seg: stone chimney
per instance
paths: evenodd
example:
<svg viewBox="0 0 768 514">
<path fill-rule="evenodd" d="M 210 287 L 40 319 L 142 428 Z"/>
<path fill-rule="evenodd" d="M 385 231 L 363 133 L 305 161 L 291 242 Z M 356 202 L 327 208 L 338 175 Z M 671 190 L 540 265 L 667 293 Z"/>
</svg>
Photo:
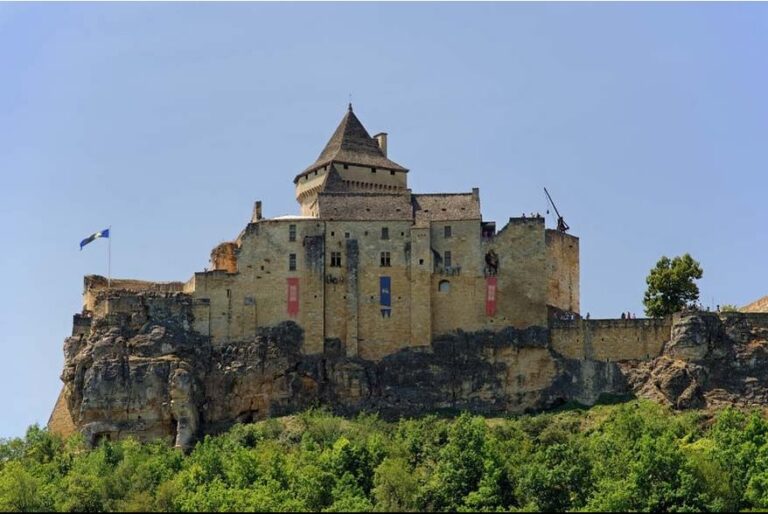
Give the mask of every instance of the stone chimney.
<svg viewBox="0 0 768 514">
<path fill-rule="evenodd" d="M 262 202 L 260 201 L 256 201 L 254 205 L 254 207 L 251 221 L 254 222 L 262 219 Z"/>
<path fill-rule="evenodd" d="M 373 137 L 377 140 L 378 145 L 385 157 L 387 156 L 387 137 L 388 133 L 382 132 L 377 134 Z"/>
</svg>

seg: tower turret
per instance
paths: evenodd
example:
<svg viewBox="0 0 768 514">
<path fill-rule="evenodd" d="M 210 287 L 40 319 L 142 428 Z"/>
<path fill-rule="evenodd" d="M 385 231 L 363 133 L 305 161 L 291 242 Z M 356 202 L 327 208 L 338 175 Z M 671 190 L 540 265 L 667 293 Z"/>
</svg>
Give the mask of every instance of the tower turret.
<svg viewBox="0 0 768 514">
<path fill-rule="evenodd" d="M 332 190 L 336 192 L 394 192 L 407 190 L 407 169 L 387 157 L 387 134 L 381 133 L 375 138 L 370 135 L 354 113 L 350 103 L 347 112 L 316 161 L 295 177 L 296 197 L 301 207 L 301 215 L 317 216 L 317 196 L 320 192 Z"/>
</svg>

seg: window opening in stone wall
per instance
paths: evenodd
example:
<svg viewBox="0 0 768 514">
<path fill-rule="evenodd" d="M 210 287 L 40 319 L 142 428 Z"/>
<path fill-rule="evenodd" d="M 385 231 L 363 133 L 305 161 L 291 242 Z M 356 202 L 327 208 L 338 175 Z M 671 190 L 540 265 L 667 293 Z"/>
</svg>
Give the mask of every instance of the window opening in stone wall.
<svg viewBox="0 0 768 514">
<path fill-rule="evenodd" d="M 344 169 L 348 169 L 349 165 L 348 167 L 348 164 L 344 164 L 343 167 Z"/>
<path fill-rule="evenodd" d="M 335 233 L 333 230 L 331 233 L 331 237 L 335 237 Z"/>
<path fill-rule="evenodd" d="M 296 271 L 296 254 L 290 254 L 289 257 L 289 271 Z"/>
<path fill-rule="evenodd" d="M 395 175 L 395 171 L 390 171 L 390 174 L 394 176 Z"/>
<path fill-rule="evenodd" d="M 341 267 L 341 252 L 332 252 L 331 255 L 331 267 Z"/>
<path fill-rule="evenodd" d="M 444 229 L 444 237 L 446 238 L 450 238 L 452 235 L 452 227 L 450 226 L 445 226 Z"/>
<path fill-rule="evenodd" d="M 382 227 L 381 232 L 381 239 L 389 239 L 389 236 L 388 227 Z"/>
<path fill-rule="evenodd" d="M 444 266 L 446 269 L 451 267 L 452 265 L 451 257 L 452 257 L 450 251 L 445 251 L 444 254 Z"/>
<path fill-rule="evenodd" d="M 447 280 L 443 280 L 439 282 L 438 291 L 441 292 L 449 292 L 450 290 L 450 282 Z"/>
<path fill-rule="evenodd" d="M 350 238 L 350 234 L 349 232 L 345 232 L 345 238 L 348 239 Z"/>
<path fill-rule="evenodd" d="M 372 167 L 371 170 L 372 173 L 376 173 L 376 168 L 374 167 Z"/>
<path fill-rule="evenodd" d="M 391 267 L 390 252 L 381 252 L 381 256 L 380 265 L 382 267 Z"/>
<path fill-rule="evenodd" d="M 295 224 L 291 224 L 290 226 L 289 224 L 289 241 L 296 241 L 296 226 Z"/>
</svg>

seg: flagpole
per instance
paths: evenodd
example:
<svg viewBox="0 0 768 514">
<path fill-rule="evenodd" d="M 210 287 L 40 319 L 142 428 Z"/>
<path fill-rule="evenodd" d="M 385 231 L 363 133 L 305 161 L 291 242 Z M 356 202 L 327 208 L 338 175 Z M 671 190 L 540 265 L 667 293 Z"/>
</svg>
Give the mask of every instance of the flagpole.
<svg viewBox="0 0 768 514">
<path fill-rule="evenodd" d="M 107 239 L 108 239 L 108 278 L 107 299 L 106 311 L 109 315 L 109 308 L 111 288 L 111 226 L 108 228 L 109 232 Z"/>
</svg>

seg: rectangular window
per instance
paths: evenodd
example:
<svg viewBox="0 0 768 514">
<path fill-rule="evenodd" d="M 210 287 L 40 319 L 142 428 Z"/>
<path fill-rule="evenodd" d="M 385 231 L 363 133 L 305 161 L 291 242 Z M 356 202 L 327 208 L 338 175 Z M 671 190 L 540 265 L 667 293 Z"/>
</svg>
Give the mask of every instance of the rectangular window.
<svg viewBox="0 0 768 514">
<path fill-rule="evenodd" d="M 390 267 L 391 263 L 390 252 L 381 252 L 381 257 L 380 266 L 383 267 Z"/>
<path fill-rule="evenodd" d="M 388 227 L 382 227 L 381 232 L 381 239 L 385 240 L 390 238 L 389 237 Z"/>
<path fill-rule="evenodd" d="M 294 242 L 292 241 L 296 241 L 296 226 L 295 224 L 291 224 L 290 226 L 289 224 L 289 241 Z"/>
<path fill-rule="evenodd" d="M 341 267 L 341 252 L 331 252 L 331 262 L 330 266 L 333 267 Z"/>
<path fill-rule="evenodd" d="M 289 271 L 296 271 L 296 254 L 289 254 Z"/>
<path fill-rule="evenodd" d="M 444 229 L 444 237 L 446 238 L 450 238 L 452 235 L 452 230 L 451 226 L 445 226 Z"/>
<path fill-rule="evenodd" d="M 451 252 L 449 251 L 445 251 L 444 254 L 444 267 L 449 269 L 452 265 L 451 256 Z"/>
</svg>

